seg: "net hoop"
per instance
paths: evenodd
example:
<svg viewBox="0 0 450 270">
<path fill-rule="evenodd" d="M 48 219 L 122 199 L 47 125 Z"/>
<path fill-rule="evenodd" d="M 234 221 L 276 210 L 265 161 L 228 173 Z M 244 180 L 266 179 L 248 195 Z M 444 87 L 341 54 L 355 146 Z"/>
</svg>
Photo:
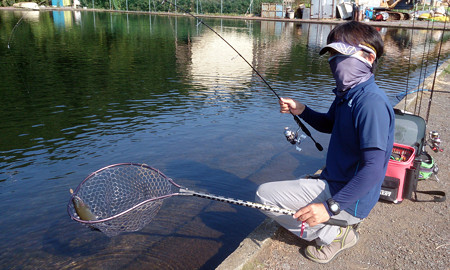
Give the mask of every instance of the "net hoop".
<svg viewBox="0 0 450 270">
<path fill-rule="evenodd" d="M 157 169 L 156 169 L 145 164 L 135 163 L 117 163 L 102 168 L 92 173 L 83 180 L 77 187 L 71 196 L 67 205 L 67 211 L 71 219 L 80 223 L 88 225 L 103 223 L 117 218 L 123 216 L 128 213 L 133 211 L 141 206 L 154 201 L 161 200 L 180 194 L 177 192 L 171 193 L 167 195 L 160 196 L 145 200 L 141 202 L 136 204 L 132 207 L 125 210 L 119 213 L 106 218 L 95 220 L 85 220 L 78 218 L 74 208 L 72 199 L 78 194 L 85 183 L 98 174 L 104 171 L 115 167 L 122 166 L 134 166 L 144 168 L 152 171 L 156 173 L 161 177 L 168 181 L 174 186 L 181 189 L 181 186 L 175 183 L 173 180 Z"/>
</svg>

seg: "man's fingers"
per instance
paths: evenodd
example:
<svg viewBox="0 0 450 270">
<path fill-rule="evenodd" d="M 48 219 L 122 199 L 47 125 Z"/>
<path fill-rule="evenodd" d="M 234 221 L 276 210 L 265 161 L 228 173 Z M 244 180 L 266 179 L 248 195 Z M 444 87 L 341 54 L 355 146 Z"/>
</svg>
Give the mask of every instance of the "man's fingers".
<svg viewBox="0 0 450 270">
<path fill-rule="evenodd" d="M 293 216 L 295 218 L 299 220 L 300 221 L 306 220 L 304 219 L 310 217 L 305 215 L 309 212 L 310 212 L 309 206 L 305 206 L 307 207 L 302 208 L 296 212 Z"/>
<path fill-rule="evenodd" d="M 311 204 L 298 210 L 293 216 L 295 218 L 299 221 L 303 221 L 307 223 L 308 225 L 312 227 L 327 221 L 330 217 L 323 204 L 322 204 L 314 203 L 316 204 Z"/>
<path fill-rule="evenodd" d="M 280 112 L 283 113 L 289 113 L 291 109 L 295 104 L 292 99 L 288 98 L 280 98 L 279 100 L 280 108 Z"/>
</svg>

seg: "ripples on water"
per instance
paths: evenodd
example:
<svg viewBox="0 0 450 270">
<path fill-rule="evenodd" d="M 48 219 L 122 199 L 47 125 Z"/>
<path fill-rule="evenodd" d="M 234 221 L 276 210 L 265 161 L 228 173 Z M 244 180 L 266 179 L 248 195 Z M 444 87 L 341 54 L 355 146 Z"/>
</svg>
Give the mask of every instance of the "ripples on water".
<svg viewBox="0 0 450 270">
<path fill-rule="evenodd" d="M 70 221 L 65 211 L 70 188 L 75 188 L 89 173 L 109 164 L 121 162 L 138 162 L 150 164 L 185 186 L 226 196 L 252 200 L 257 185 L 272 180 L 290 179 L 312 172 L 324 164 L 324 153 L 318 152 L 309 140 L 304 143 L 302 152 L 298 152 L 286 142 L 282 133 L 285 126 L 296 126 L 291 117 L 278 114 L 277 98 L 237 54 L 212 33 L 189 18 L 177 17 L 115 14 L 67 11 L 62 13 L 42 12 L 26 17 L 15 33 L 11 50 L 0 50 L 1 75 L 4 82 L 0 86 L 2 118 L 0 140 L 0 227 L 4 233 L 0 237 L 1 265 L 22 268 L 48 268 L 50 263 L 56 268 L 126 268 L 173 269 L 212 268 L 222 261 L 264 217 L 256 210 L 193 198 L 174 198 L 166 200 L 156 219 L 142 231 L 110 239 Z M 333 84 L 326 57 L 317 57 L 331 26 L 325 25 L 207 19 L 209 23 L 260 71 L 279 95 L 294 97 L 321 111 L 325 111 L 333 98 L 331 91 Z M 426 32 L 415 30 L 412 45 L 409 41 L 411 32 L 399 29 L 381 29 L 387 48 L 376 75 L 380 86 L 387 92 L 393 104 L 397 102 L 396 95 L 405 90 L 407 81 L 412 89 L 420 82 L 423 48 Z M 1 11 L 0 46 L 5 49 L 13 26 L 23 14 Z M 314 137 L 326 148 L 327 136 L 313 132 Z M 438 42 L 430 45 L 433 59 Z M 436 62 L 430 61 L 428 74 Z"/>
</svg>

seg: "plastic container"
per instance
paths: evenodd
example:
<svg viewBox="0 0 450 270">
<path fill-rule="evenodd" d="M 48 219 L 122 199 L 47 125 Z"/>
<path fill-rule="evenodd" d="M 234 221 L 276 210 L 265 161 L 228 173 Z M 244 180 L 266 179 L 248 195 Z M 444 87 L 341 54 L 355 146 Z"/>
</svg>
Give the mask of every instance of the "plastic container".
<svg viewBox="0 0 450 270">
<path fill-rule="evenodd" d="M 409 146 L 395 143 L 392 151 L 391 160 L 389 160 L 386 176 L 397 178 L 400 180 L 398 193 L 397 198 L 398 203 L 403 200 L 403 190 L 407 169 L 413 168 L 413 163 L 415 156 L 415 149 Z"/>
</svg>

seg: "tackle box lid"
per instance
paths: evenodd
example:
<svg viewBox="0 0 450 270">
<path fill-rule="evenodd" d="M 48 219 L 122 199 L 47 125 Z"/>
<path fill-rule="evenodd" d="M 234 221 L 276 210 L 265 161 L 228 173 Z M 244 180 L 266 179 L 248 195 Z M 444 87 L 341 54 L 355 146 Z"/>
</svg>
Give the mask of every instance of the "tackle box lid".
<svg viewBox="0 0 450 270">
<path fill-rule="evenodd" d="M 395 117 L 395 133 L 394 142 L 397 143 L 414 147 L 416 150 L 417 155 L 421 153 L 423 149 L 423 145 L 425 141 L 426 124 L 425 120 L 421 117 L 398 109 L 394 109 Z"/>
</svg>

